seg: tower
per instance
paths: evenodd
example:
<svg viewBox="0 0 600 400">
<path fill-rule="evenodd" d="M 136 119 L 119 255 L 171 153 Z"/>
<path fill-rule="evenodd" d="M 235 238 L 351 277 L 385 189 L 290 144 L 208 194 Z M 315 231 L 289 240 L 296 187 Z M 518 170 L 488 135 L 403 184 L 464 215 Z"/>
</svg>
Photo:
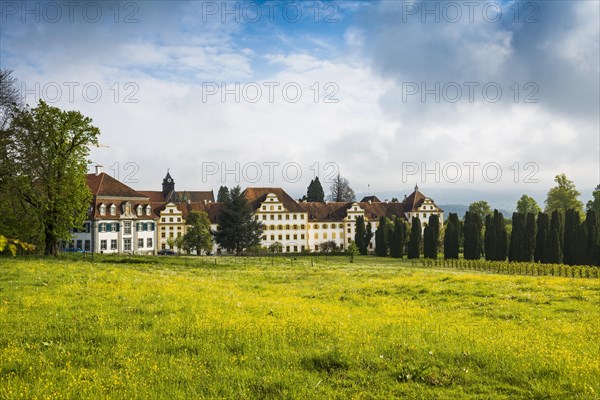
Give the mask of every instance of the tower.
<svg viewBox="0 0 600 400">
<path fill-rule="evenodd" d="M 171 194 L 174 193 L 175 189 L 175 183 L 173 179 L 168 171 L 162 183 L 162 191 L 165 201 L 169 201 L 169 197 L 171 197 Z"/>
</svg>

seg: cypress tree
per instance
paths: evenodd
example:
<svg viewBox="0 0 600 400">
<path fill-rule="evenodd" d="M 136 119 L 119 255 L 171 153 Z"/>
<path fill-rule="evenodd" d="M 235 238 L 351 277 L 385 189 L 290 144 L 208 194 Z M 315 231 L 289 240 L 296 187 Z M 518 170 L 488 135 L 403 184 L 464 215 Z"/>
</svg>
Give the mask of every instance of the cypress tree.
<svg viewBox="0 0 600 400">
<path fill-rule="evenodd" d="M 586 221 L 588 238 L 587 247 L 587 264 L 600 266 L 600 225 L 597 219 L 598 217 L 593 209 L 588 209 L 586 216 Z"/>
<path fill-rule="evenodd" d="M 534 258 L 534 254 L 536 243 L 536 231 L 537 233 L 536 224 L 536 215 L 533 213 L 527 213 L 525 225 L 524 250 L 524 257 L 522 261 L 531 262 Z"/>
<path fill-rule="evenodd" d="M 400 218 L 396 218 L 391 226 L 393 228 L 390 234 L 390 255 L 395 258 L 403 258 L 403 253 L 405 229 L 404 224 Z"/>
<path fill-rule="evenodd" d="M 508 239 L 503 214 L 494 209 L 494 228 L 496 232 L 496 244 L 495 242 L 496 249 L 497 261 L 502 261 L 506 260 L 507 256 L 508 246 Z"/>
<path fill-rule="evenodd" d="M 564 226 L 564 237 L 563 260 L 564 263 L 570 265 L 574 265 L 575 241 L 575 237 L 576 231 L 580 223 L 580 217 L 578 212 L 574 209 L 569 209 L 565 211 Z"/>
<path fill-rule="evenodd" d="M 558 229 L 554 228 L 551 228 L 549 243 L 547 250 L 548 250 L 547 259 L 548 259 L 548 263 L 561 264 L 563 260 L 559 234 Z"/>
<path fill-rule="evenodd" d="M 476 255 L 479 249 L 479 243 L 477 243 L 477 237 L 476 233 L 479 227 L 474 223 L 473 218 L 474 214 L 468 211 L 467 211 L 464 218 L 463 233 L 464 240 L 463 245 L 463 252 L 464 258 L 469 260 L 476 259 Z"/>
<path fill-rule="evenodd" d="M 428 224 L 432 229 L 432 249 L 431 258 L 437 258 L 437 254 L 439 249 L 439 241 L 440 223 L 438 215 L 430 215 Z"/>
<path fill-rule="evenodd" d="M 420 220 L 417 216 L 412 218 L 410 239 L 408 245 L 408 250 L 407 255 L 409 259 L 418 259 L 420 255 L 421 235 L 421 227 Z"/>
<path fill-rule="evenodd" d="M 509 251 L 509 261 L 525 261 L 525 224 L 524 215 L 520 213 L 514 212 L 512 218 L 512 232 L 510 240 Z"/>
<path fill-rule="evenodd" d="M 366 222 L 366 232 L 363 241 L 365 245 L 366 249 L 365 255 L 368 254 L 369 244 L 371 243 L 371 239 L 372 239 L 374 235 L 372 231 L 372 226 L 370 222 Z"/>
<path fill-rule="evenodd" d="M 388 236 L 387 220 L 383 215 L 379 220 L 379 224 L 375 234 L 375 240 L 376 244 L 375 253 L 378 256 L 385 257 L 388 253 L 388 245 L 387 234 Z"/>
<path fill-rule="evenodd" d="M 546 263 L 546 243 L 548 235 L 549 227 L 549 219 L 548 214 L 544 213 L 539 213 L 537 217 L 537 226 L 536 241 L 534 255 L 534 261 L 537 262 Z"/>
<path fill-rule="evenodd" d="M 562 263 L 563 235 L 563 220 L 562 213 L 558 210 L 554 210 L 551 215 L 550 219 L 550 223 L 546 239 L 544 252 L 547 257 L 547 263 L 555 263 L 559 255 Z M 555 230 L 558 238 L 558 247 L 555 245 L 553 235 Z"/>
<path fill-rule="evenodd" d="M 588 236 L 587 225 L 584 221 L 577 226 L 574 239 L 575 241 L 573 257 L 573 265 L 583 265 L 588 263 L 587 251 L 588 241 Z"/>
<path fill-rule="evenodd" d="M 365 241 L 365 237 L 366 231 L 364 217 L 359 215 L 356 219 L 356 225 L 355 236 L 354 241 L 359 250 L 359 254 L 366 255 L 367 253 L 367 248 L 368 244 Z"/>
<path fill-rule="evenodd" d="M 401 218 L 396 218 L 395 222 L 395 226 L 398 233 L 399 249 L 399 257 L 401 258 L 404 256 L 407 237 L 408 232 L 407 225 Z"/>
<path fill-rule="evenodd" d="M 444 237 L 444 259 L 458 259 L 459 251 L 459 224 L 458 217 L 456 213 L 450 213 L 449 216 Z"/>
<path fill-rule="evenodd" d="M 493 219 L 491 215 L 486 215 L 485 226 L 485 233 L 484 242 L 485 260 L 497 260 L 496 237 L 496 231 L 493 225 Z"/>
<path fill-rule="evenodd" d="M 423 232 L 423 250 L 424 258 L 434 258 L 432 256 L 434 244 L 433 243 L 433 229 L 430 225 L 426 225 Z"/>
</svg>

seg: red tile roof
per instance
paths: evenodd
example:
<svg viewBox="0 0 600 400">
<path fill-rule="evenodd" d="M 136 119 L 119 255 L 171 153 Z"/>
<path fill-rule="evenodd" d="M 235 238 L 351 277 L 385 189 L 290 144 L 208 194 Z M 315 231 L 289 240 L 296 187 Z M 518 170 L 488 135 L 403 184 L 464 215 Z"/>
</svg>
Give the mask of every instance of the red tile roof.
<svg viewBox="0 0 600 400">
<path fill-rule="evenodd" d="M 134 198 L 147 199 L 147 197 L 141 193 L 120 182 L 104 172 L 98 175 L 94 174 L 87 174 L 86 177 L 87 184 L 93 196 L 125 197 L 130 197 Z"/>
<path fill-rule="evenodd" d="M 289 212 L 304 212 L 304 209 L 290 196 L 281 188 L 259 188 L 247 187 L 243 193 L 250 204 L 253 210 L 257 210 L 262 202 L 264 202 L 268 194 L 272 193 L 276 195 L 278 199 Z"/>
</svg>

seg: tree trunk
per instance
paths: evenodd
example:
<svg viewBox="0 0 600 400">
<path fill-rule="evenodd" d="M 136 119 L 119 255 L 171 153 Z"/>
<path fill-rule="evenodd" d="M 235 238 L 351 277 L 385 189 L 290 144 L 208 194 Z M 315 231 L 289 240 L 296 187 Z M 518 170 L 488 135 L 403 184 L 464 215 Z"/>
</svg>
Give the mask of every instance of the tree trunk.
<svg viewBox="0 0 600 400">
<path fill-rule="evenodd" d="M 58 256 L 58 243 L 56 238 L 51 232 L 51 227 L 46 228 L 45 237 L 45 250 L 44 254 L 48 256 Z"/>
</svg>

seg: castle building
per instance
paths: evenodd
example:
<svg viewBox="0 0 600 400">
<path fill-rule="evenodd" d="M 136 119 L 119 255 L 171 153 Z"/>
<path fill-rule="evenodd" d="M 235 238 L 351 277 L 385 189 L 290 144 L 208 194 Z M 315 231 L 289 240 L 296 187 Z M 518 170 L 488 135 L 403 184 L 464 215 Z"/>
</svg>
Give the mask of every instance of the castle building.
<svg viewBox="0 0 600 400">
<path fill-rule="evenodd" d="M 224 205 L 214 201 L 213 191 L 176 191 L 173 178 L 168 171 L 162 183 L 162 191 L 137 191 L 104 173 L 101 166 L 96 166 L 96 174 L 87 174 L 87 182 L 93 197 L 84 229 L 74 231 L 71 246 L 99 253 L 155 254 L 162 249 L 180 250 L 173 242 L 186 233 L 186 220 L 191 211 L 207 212 L 213 232 L 217 230 L 218 217 Z M 242 192 L 253 210 L 254 218 L 264 226 L 260 245 L 265 248 L 274 248 L 285 253 L 294 253 L 310 251 L 320 251 L 325 243 L 334 242 L 337 248 L 344 251 L 355 238 L 357 217 L 362 217 L 375 233 L 381 217 L 392 219 L 396 217 L 412 222 L 412 217 L 417 217 L 423 229 L 431 215 L 438 215 L 443 225 L 443 212 L 430 197 L 426 197 L 416 185 L 414 191 L 401 202 L 382 202 L 375 196 L 368 196 L 357 202 L 314 202 L 296 201 L 281 188 L 273 187 L 248 187 Z M 374 250 L 375 242 L 374 236 L 368 246 L 370 250 Z M 212 253 L 221 253 L 219 246 L 215 244 Z"/>
</svg>

